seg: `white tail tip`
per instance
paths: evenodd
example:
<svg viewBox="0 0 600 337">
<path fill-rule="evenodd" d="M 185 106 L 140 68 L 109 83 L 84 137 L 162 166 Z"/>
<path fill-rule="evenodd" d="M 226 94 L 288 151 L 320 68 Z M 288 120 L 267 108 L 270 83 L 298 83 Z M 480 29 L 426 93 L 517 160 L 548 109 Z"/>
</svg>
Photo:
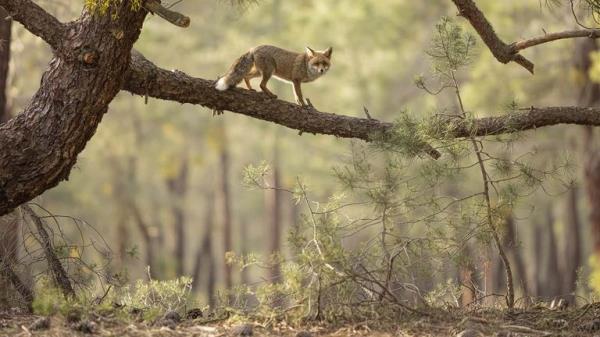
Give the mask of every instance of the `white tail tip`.
<svg viewBox="0 0 600 337">
<path fill-rule="evenodd" d="M 217 82 L 215 85 L 215 88 L 220 91 L 224 91 L 228 89 L 229 87 L 226 82 L 225 77 L 221 77 Z"/>
</svg>

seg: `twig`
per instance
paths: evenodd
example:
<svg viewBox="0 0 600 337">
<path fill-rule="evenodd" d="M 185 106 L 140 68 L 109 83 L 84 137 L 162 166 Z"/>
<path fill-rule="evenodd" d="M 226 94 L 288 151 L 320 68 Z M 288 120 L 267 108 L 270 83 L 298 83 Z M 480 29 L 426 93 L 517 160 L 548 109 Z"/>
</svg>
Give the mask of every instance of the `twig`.
<svg viewBox="0 0 600 337">
<path fill-rule="evenodd" d="M 54 251 L 54 248 L 47 231 L 44 227 L 44 223 L 31 208 L 30 206 L 25 204 L 20 207 L 32 220 L 36 226 L 40 238 L 35 237 L 43 248 L 49 267 L 54 277 L 56 283 L 61 289 L 65 296 L 75 297 L 75 293 L 68 275 Z"/>
<path fill-rule="evenodd" d="M 185 28 L 189 26 L 191 21 L 190 18 L 182 14 L 173 11 L 161 5 L 159 1 L 153 0 L 149 0 L 144 3 L 144 8 L 150 12 L 158 15 L 167 21 L 177 26 Z"/>
</svg>

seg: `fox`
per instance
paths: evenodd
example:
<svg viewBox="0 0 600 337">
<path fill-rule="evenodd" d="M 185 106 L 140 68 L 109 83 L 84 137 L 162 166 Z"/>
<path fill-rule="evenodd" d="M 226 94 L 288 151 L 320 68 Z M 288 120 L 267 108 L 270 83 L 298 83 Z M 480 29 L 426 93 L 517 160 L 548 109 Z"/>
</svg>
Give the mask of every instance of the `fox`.
<svg viewBox="0 0 600 337">
<path fill-rule="evenodd" d="M 268 89 L 267 84 L 271 77 L 293 84 L 295 101 L 298 105 L 306 106 L 301 89 L 301 83 L 311 82 L 326 74 L 331 66 L 332 46 L 323 51 L 317 51 L 307 46 L 304 53 L 294 52 L 270 45 L 262 45 L 253 48 L 241 56 L 232 64 L 227 73 L 219 78 L 214 87 L 221 92 L 236 86 L 243 80 L 247 88 L 254 91 L 251 85 L 250 80 L 261 76 L 260 89 L 267 95 L 273 99 L 278 97 Z"/>
</svg>

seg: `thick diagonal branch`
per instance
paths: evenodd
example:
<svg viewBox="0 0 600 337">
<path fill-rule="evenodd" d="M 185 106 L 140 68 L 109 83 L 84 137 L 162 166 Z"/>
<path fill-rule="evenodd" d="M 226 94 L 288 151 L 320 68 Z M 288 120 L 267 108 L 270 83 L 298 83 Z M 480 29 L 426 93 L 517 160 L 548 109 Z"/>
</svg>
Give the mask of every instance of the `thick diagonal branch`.
<svg viewBox="0 0 600 337">
<path fill-rule="evenodd" d="M 158 67 L 138 53 L 134 51 L 129 73 L 126 77 L 123 89 L 139 95 L 184 103 L 195 104 L 217 110 L 226 110 L 278 124 L 307 133 L 326 134 L 346 138 L 354 138 L 370 141 L 375 134 L 389 131 L 392 127 L 392 123 L 376 120 L 329 113 L 301 107 L 284 101 L 271 99 L 260 93 L 237 88 L 223 92 L 215 90 L 212 81 L 192 77 L 178 71 L 169 71 Z M 452 137 L 461 137 L 495 135 L 521 131 L 560 124 L 600 125 L 600 108 L 558 107 L 532 108 L 495 117 L 487 117 L 461 122 L 452 121 L 454 125 L 446 134 Z"/>
<path fill-rule="evenodd" d="M 478 8 L 473 0 L 452 0 L 458 9 L 461 16 L 466 18 L 477 32 L 488 47 L 496 59 L 500 62 L 505 64 L 512 61 L 521 65 L 531 73 L 534 71 L 534 64 L 521 55 L 517 53 L 514 49 L 499 38 L 490 23 Z"/>
<path fill-rule="evenodd" d="M 68 28 L 68 32 L 61 36 L 63 26 L 40 8 L 28 0 L 0 0 L 0 6 L 8 9 L 20 23 L 58 49 L 43 76 L 39 88 L 23 112 L 0 126 L 0 206 L 0 215 L 8 213 L 15 207 L 37 196 L 67 179 L 79 153 L 85 148 L 87 142 L 94 134 L 110 103 L 121 88 L 124 74 L 129 66 L 132 45 L 138 38 L 146 11 L 131 12 L 129 1 L 116 6 L 117 17 L 85 14 Z M 83 46 L 89 46 L 88 50 L 97 57 L 91 59 L 92 63 L 63 55 L 71 55 Z M 57 40 L 58 35 L 65 38 Z"/>
<path fill-rule="evenodd" d="M 546 34 L 541 36 L 519 41 L 509 44 L 506 43 L 498 37 L 493 27 L 482 12 L 479 9 L 473 0 L 452 0 L 458 9 L 461 16 L 467 19 L 476 31 L 498 61 L 505 64 L 512 61 L 519 64 L 533 74 L 534 70 L 534 64 L 523 56 L 519 54 L 521 50 L 545 43 L 562 39 L 575 38 L 596 38 L 600 37 L 600 29 L 590 29 L 572 30 Z"/>
<path fill-rule="evenodd" d="M 192 77 L 182 72 L 166 70 L 158 67 L 138 53 L 134 51 L 130 68 L 130 72 L 126 78 L 123 89 L 139 95 L 146 96 L 183 103 L 197 104 L 218 111 L 227 110 L 278 124 L 307 133 L 333 135 L 344 138 L 354 138 L 369 140 L 371 135 L 389 129 L 393 124 L 372 119 L 358 118 L 317 111 L 284 101 L 271 98 L 261 93 L 237 88 L 223 92 L 215 90 L 213 81 Z"/>
<path fill-rule="evenodd" d="M 53 16 L 48 13 L 42 8 L 30 0 L 0 0 L 0 6 L 6 9 L 11 18 L 19 22 L 31 33 L 40 37 L 54 49 L 58 49 L 64 34 L 65 26 Z M 6 18 L 0 18 L 2 20 Z"/>
</svg>

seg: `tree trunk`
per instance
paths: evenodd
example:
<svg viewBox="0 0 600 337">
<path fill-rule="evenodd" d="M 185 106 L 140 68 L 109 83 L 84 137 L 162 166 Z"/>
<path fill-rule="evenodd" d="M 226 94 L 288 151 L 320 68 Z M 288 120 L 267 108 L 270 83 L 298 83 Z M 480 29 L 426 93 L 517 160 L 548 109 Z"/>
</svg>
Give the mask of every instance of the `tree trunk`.
<svg viewBox="0 0 600 337">
<path fill-rule="evenodd" d="M 548 234 L 547 249 L 547 267 L 544 279 L 544 290 L 543 295 L 548 298 L 551 298 L 562 295 L 560 293 L 562 285 L 560 281 L 558 281 L 560 277 L 560 272 L 558 264 L 559 259 L 558 256 L 558 250 L 557 241 L 554 229 L 554 223 L 555 221 L 553 213 L 553 206 L 551 204 L 546 211 L 546 229 Z"/>
<path fill-rule="evenodd" d="M 531 274 L 531 278 L 534 288 L 532 294 L 536 297 L 542 297 L 544 285 L 543 284 L 543 276 L 544 270 L 543 265 L 544 255 L 543 248 L 546 235 L 546 230 L 542 224 L 542 220 L 535 219 L 532 224 L 534 228 L 532 236 L 533 237 L 534 257 L 533 270 Z"/>
<path fill-rule="evenodd" d="M 144 219 L 144 217 L 136 203 L 132 200 L 130 205 L 130 209 L 132 213 L 133 219 L 137 226 L 142 236 L 144 242 L 145 250 L 145 265 L 149 267 L 155 278 L 158 272 L 155 260 L 155 255 L 154 251 L 156 248 L 154 242 L 155 241 L 150 231 L 150 227 L 149 226 Z"/>
<path fill-rule="evenodd" d="M 171 197 L 171 210 L 174 222 L 176 271 L 178 276 L 184 275 L 186 262 L 185 256 L 186 250 L 185 221 L 185 199 L 188 189 L 189 167 L 189 159 L 187 153 L 183 157 L 180 164 L 179 170 L 176 176 L 168 179 L 166 183 Z"/>
<path fill-rule="evenodd" d="M 517 236 L 516 225 L 515 220 L 512 214 L 507 217 L 506 222 L 506 230 L 505 245 L 510 256 L 516 268 L 526 305 L 530 305 L 530 291 L 528 281 L 528 276 L 526 272 L 525 262 L 524 261 L 520 250 L 518 237 Z"/>
<path fill-rule="evenodd" d="M 200 291 L 201 279 L 205 278 L 202 276 L 203 271 L 206 275 L 205 280 L 206 278 L 207 297 L 211 308 L 214 307 L 215 296 L 214 292 L 215 286 L 215 271 L 213 253 L 213 243 L 212 245 L 214 231 L 215 215 L 214 209 L 215 207 L 214 196 L 212 192 L 207 193 L 205 199 L 205 205 L 204 234 L 202 241 L 196 252 L 194 267 L 192 275 L 193 279 L 192 288 L 196 293 Z"/>
<path fill-rule="evenodd" d="M 281 233 L 282 193 L 279 189 L 281 188 L 279 154 L 278 144 L 276 139 L 273 146 L 273 161 L 272 180 L 271 185 L 273 189 L 266 190 L 268 214 L 270 214 L 270 234 L 269 253 L 274 257 L 273 264 L 270 269 L 270 281 L 277 284 L 281 279 L 281 269 L 279 256 L 281 251 Z"/>
<path fill-rule="evenodd" d="M 566 206 L 566 225 L 564 230 L 565 244 L 565 250 L 562 271 L 562 275 L 564 275 L 563 287 L 562 292 L 570 303 L 574 304 L 575 298 L 575 294 L 577 283 L 577 274 L 581 264 L 581 241 L 580 230 L 581 226 L 579 216 L 577 204 L 578 200 L 578 186 L 572 185 L 568 192 Z"/>
<path fill-rule="evenodd" d="M 221 141 L 219 151 L 220 151 L 219 155 L 221 176 L 221 186 L 220 190 L 221 194 L 223 230 L 223 244 L 224 256 L 222 257 L 224 262 L 224 285 L 227 290 L 231 290 L 233 285 L 232 274 L 232 267 L 225 259 L 226 255 L 232 251 L 232 219 L 231 208 L 230 185 L 229 178 L 230 162 L 227 133 L 224 121 L 219 124 Z"/>
<path fill-rule="evenodd" d="M 242 239 L 241 242 L 240 248 L 243 256 L 248 256 L 249 252 L 249 247 L 248 243 L 249 239 L 248 234 L 248 227 L 247 229 L 248 223 L 242 220 L 240 223 L 240 235 Z M 241 284 L 245 285 L 249 285 L 249 272 L 248 268 L 243 268 L 241 271 L 240 278 Z"/>
<path fill-rule="evenodd" d="M 132 44 L 137 40 L 146 12 L 145 10 L 132 11 L 130 1 L 113 2 L 112 15 L 95 15 L 85 12 L 80 19 L 64 25 L 31 1 L 23 0 L 0 0 L 0 4 L 17 20 L 23 23 L 27 29 L 40 36 L 53 47 L 55 54 L 41 80 L 40 87 L 22 113 L 0 126 L 0 215 L 4 215 L 19 205 L 34 198 L 67 178 L 77 159 L 77 155 L 83 150 L 87 142 L 94 134 L 111 101 L 121 89 L 130 64 Z"/>
</svg>

